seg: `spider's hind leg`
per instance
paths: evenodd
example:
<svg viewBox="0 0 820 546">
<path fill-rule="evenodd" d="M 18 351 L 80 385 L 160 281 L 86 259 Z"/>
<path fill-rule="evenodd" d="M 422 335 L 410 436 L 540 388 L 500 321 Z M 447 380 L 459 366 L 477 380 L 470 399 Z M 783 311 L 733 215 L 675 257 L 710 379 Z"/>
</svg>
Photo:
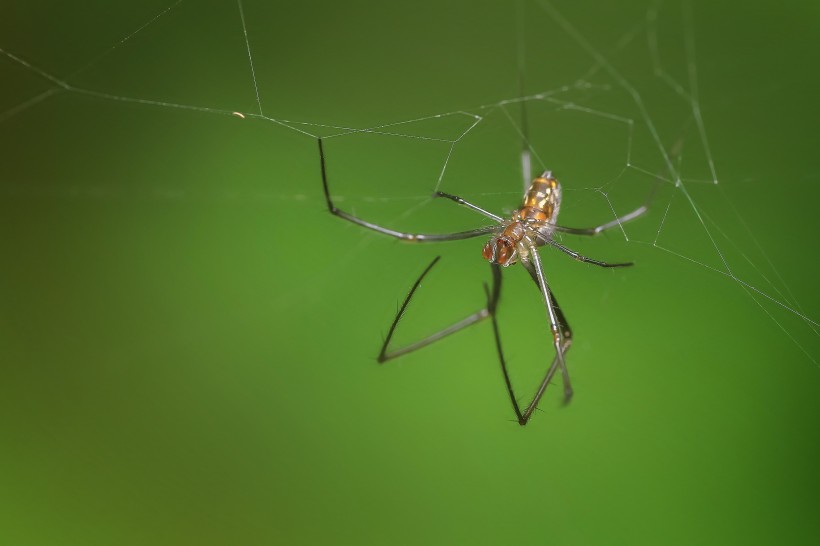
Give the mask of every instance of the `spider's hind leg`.
<svg viewBox="0 0 820 546">
<path fill-rule="evenodd" d="M 546 389 L 552 381 L 556 372 L 560 369 L 562 373 L 564 388 L 564 404 L 569 403 L 573 395 L 573 391 L 565 362 L 565 357 L 572 343 L 572 331 L 551 289 L 547 288 L 548 306 L 555 312 L 555 324 L 550 326 L 557 328 L 557 334 L 561 342 L 556 342 L 556 354 L 553 359 L 545 377 L 529 405 L 519 418 L 519 424 L 525 425 L 535 410 Z M 540 291 L 542 285 L 539 279 L 538 270 L 539 264 L 522 260 L 522 263 Z"/>
<path fill-rule="evenodd" d="M 488 304 L 495 337 L 498 355 L 508 394 L 519 424 L 523 426 L 527 424 L 538 404 L 547 386 L 552 380 L 554 375 L 561 367 L 561 357 L 556 354 L 538 391 L 523 412 L 515 395 L 503 351 L 497 319 L 496 306 Z M 561 340 L 560 348 L 561 356 L 565 356 L 572 343 L 572 333 L 565 316 L 561 310 L 554 295 L 549 291 L 550 302 L 554 310 Z M 568 403 L 572 396 L 572 388 L 569 382 L 568 375 L 564 375 L 564 403 Z M 539 288 L 540 286 L 534 264 L 527 262 L 522 262 Z M 495 285 L 500 288 L 500 267 L 494 264 L 494 275 Z M 498 296 L 493 297 L 488 293 L 488 301 L 497 304 Z"/>
</svg>

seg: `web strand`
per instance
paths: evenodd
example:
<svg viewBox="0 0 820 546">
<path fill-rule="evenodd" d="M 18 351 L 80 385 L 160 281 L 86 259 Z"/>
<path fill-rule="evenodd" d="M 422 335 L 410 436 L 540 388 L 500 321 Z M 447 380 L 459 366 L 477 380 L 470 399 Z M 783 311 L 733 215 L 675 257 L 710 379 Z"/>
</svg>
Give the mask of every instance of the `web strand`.
<svg viewBox="0 0 820 546">
<path fill-rule="evenodd" d="M 267 123 L 287 131 L 293 138 L 334 140 L 351 139 L 361 135 L 443 145 L 436 173 L 420 183 L 418 194 L 398 197 L 369 195 L 361 197 L 364 202 L 395 202 L 403 200 L 409 205 L 386 222 L 409 219 L 431 203 L 430 194 L 453 183 L 450 173 L 459 153 L 477 132 L 498 116 L 524 144 L 521 153 L 534 157 L 541 169 L 547 168 L 542 156 L 552 151 L 542 149 L 527 127 L 527 118 L 518 121 L 509 111 L 518 107 L 528 115 L 541 106 L 586 120 L 606 120 L 623 125 L 624 163 L 607 174 L 604 184 L 596 180 L 584 188 L 567 188 L 587 192 L 603 203 L 613 219 L 623 212 L 615 202 L 613 189 L 619 189 L 636 177 L 648 178 L 669 191 L 665 202 L 658 202 L 656 222 L 646 240 L 631 234 L 631 226 L 618 229 L 624 241 L 658 250 L 731 280 L 750 297 L 769 319 L 819 368 L 818 360 L 770 309 L 778 308 L 797 318 L 810 329 L 815 337 L 820 337 L 820 324 L 805 311 L 741 213 L 719 184 L 714 194 L 727 203 L 733 221 L 743 228 L 770 275 L 730 237 L 713 215 L 707 214 L 696 197 L 700 188 L 718 183 L 716 160 L 709 138 L 701 102 L 692 5 L 686 0 L 681 5 L 685 75 L 678 82 L 667 69 L 659 42 L 659 6 L 650 6 L 645 15 L 604 52 L 594 45 L 589 36 L 562 15 L 550 0 L 536 0 L 539 13 L 567 35 L 570 41 L 588 56 L 590 65 L 576 79 L 555 82 L 548 90 L 524 94 L 526 62 L 537 55 L 527 49 L 524 33 L 523 1 L 517 4 L 516 60 L 519 70 L 519 96 L 507 97 L 470 107 L 458 106 L 447 112 L 430 113 L 359 127 L 351 125 L 266 116 L 257 74 L 259 41 L 250 32 L 242 0 L 237 1 L 245 59 L 251 78 L 245 91 L 254 93 L 256 112 L 240 112 L 230 104 L 200 105 L 118 94 L 75 85 L 77 75 L 93 70 L 107 57 L 160 21 L 175 17 L 182 0 L 175 1 L 141 23 L 110 46 L 85 61 L 69 75 L 55 75 L 28 60 L 24 54 L 0 48 L 0 58 L 40 78 L 46 84 L 0 113 L 0 127 L 61 95 L 72 94 L 115 103 L 124 103 L 169 110 L 184 110 L 204 115 L 241 117 L 248 122 Z M 643 47 L 653 75 L 690 117 L 686 119 L 698 145 L 686 150 L 702 151 L 706 164 L 700 176 L 682 177 L 683 159 L 677 143 L 669 148 L 664 144 L 682 136 L 663 132 L 651 108 L 652 101 L 612 59 L 632 47 Z M 690 232 L 705 235 L 704 248 L 690 252 L 671 247 L 665 240 L 680 206 L 692 214 Z M 616 91 L 625 93 L 631 99 L 631 108 L 599 107 L 585 102 L 587 93 L 611 94 Z M 509 198 L 519 195 L 515 184 L 506 191 L 476 191 L 471 195 Z M 740 270 L 749 265 L 762 282 L 752 282 L 735 271 L 737 264 L 729 257 L 740 255 Z M 446 136 L 418 129 L 426 124 L 448 128 Z M 661 170 L 644 159 L 649 156 L 662 164 Z M 302 201 L 306 195 L 299 193 L 283 197 Z M 720 266 L 710 265 L 714 253 Z M 339 195 L 339 201 L 356 196 Z M 648 134 L 648 143 L 637 138 Z M 277 106 L 277 113 L 288 111 Z"/>
</svg>

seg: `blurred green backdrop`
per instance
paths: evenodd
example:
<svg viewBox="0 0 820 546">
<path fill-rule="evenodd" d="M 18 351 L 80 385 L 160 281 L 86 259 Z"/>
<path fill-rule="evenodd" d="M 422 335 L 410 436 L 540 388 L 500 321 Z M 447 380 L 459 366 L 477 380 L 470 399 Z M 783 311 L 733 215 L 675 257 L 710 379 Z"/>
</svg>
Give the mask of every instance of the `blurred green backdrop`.
<svg viewBox="0 0 820 546">
<path fill-rule="evenodd" d="M 13 545 L 54 544 L 817 544 L 820 343 L 815 332 L 820 300 L 816 286 L 818 181 L 816 156 L 818 16 L 814 3 L 714 2 L 675 3 L 556 3 L 563 22 L 544 4 L 467 2 L 345 3 L 214 2 L 9 2 L 0 25 L 0 427 L 0 542 Z M 643 202 L 659 174 L 664 179 L 648 216 L 600 240 L 564 242 L 600 260 L 635 260 L 634 269 L 603 272 L 545 250 L 548 274 L 577 338 L 568 359 L 577 394 L 569 408 L 549 394 L 526 429 L 513 422 L 487 323 L 379 368 L 374 359 L 399 300 L 433 255 L 444 256 L 408 313 L 399 337 L 410 341 L 481 306 L 488 269 L 480 257 L 481 240 L 432 247 L 403 245 L 333 218 L 323 205 L 315 137 L 327 136 L 328 165 L 339 203 L 374 220 L 405 229 L 454 230 L 477 225 L 470 213 L 428 198 L 448 160 L 441 186 L 499 212 L 516 207 L 520 195 L 517 124 L 521 103 L 482 109 L 481 105 L 557 89 L 554 99 L 526 101 L 533 148 L 567 187 L 562 217 L 571 225 L 591 225 Z M 529 397 L 550 355 L 539 299 L 524 272 L 513 268 L 506 276 L 500 319 L 519 396 Z M 640 109 L 645 107 L 685 184 L 676 189 Z M 343 137 L 338 127 L 373 127 L 438 114 L 450 115 Z M 693 68 L 709 143 L 705 148 L 693 111 Z M 243 29 L 247 31 L 258 89 L 254 86 Z M 714 186 L 706 149 L 712 154 L 720 184 Z M 517 66 L 525 61 L 523 93 Z"/>
</svg>

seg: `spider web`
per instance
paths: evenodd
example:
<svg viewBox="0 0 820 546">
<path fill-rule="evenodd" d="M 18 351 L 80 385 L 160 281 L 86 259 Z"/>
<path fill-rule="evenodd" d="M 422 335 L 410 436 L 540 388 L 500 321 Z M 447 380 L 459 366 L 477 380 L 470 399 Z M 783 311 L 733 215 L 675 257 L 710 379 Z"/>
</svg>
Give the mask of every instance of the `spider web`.
<svg viewBox="0 0 820 546">
<path fill-rule="evenodd" d="M 101 4 L 97 14 L 106 25 L 60 27 L 59 11 L 48 15 L 20 7 L 19 23 L 52 35 L 51 41 L 6 29 L 0 53 L 4 89 L 0 106 L 3 159 L 2 187 L 7 203 L 141 201 L 150 204 L 181 201 L 239 202 L 281 209 L 283 233 L 305 216 L 314 219 L 323 214 L 314 139 L 324 137 L 335 199 L 344 209 L 390 228 L 414 231 L 449 231 L 475 227 L 480 218 L 429 197 L 437 188 L 455 193 L 498 213 L 516 207 L 525 178 L 550 168 L 566 187 L 561 222 L 578 228 L 603 223 L 648 202 L 649 215 L 613 230 L 603 242 L 580 243 L 587 254 L 665 255 L 664 267 L 682 270 L 706 283 L 743 293 L 757 313 L 817 367 L 820 353 L 820 332 L 811 295 L 791 288 L 795 270 L 810 270 L 809 253 L 774 253 L 769 207 L 790 205 L 778 202 L 761 208 L 773 195 L 765 180 L 730 176 L 738 170 L 722 167 L 726 145 L 712 137 L 709 113 L 719 110 L 719 100 L 701 104 L 701 59 L 712 54 L 696 44 L 697 14 L 688 3 L 625 7 L 627 25 L 578 24 L 553 3 L 545 0 L 520 5 L 517 20 L 500 25 L 499 35 L 481 36 L 486 48 L 513 66 L 499 79 L 489 69 L 478 74 L 493 84 L 471 87 L 460 100 L 450 94 L 404 97 L 395 82 L 387 82 L 334 51 L 334 44 L 367 39 L 358 35 L 317 36 L 307 18 L 283 21 L 276 8 L 249 2 L 225 2 L 206 7 L 182 0 L 116 11 Z M 334 263 L 337 272 L 370 256 L 380 237 L 341 225 L 345 238 L 358 238 Z M 219 162 L 202 158 L 187 164 L 180 152 L 199 130 L 219 134 L 218 142 L 208 141 L 205 150 L 219 150 Z M 426 22 L 421 16 L 405 23 L 413 32 L 396 36 L 396 40 L 416 40 L 416 57 L 431 54 L 418 32 Z M 116 138 L 132 123 L 143 149 L 117 149 Z M 332 290 L 333 274 L 313 271 L 304 284 Z M 377 104 L 355 103 L 355 95 L 373 87 L 383 100 Z M 153 141 L 151 131 L 172 135 L 173 146 Z M 304 44 L 310 54 L 291 54 L 285 44 Z M 521 173 L 522 141 L 532 173 Z M 721 302 L 695 300 L 701 314 Z M 317 17 L 331 20 L 335 13 L 329 8 Z M 447 42 L 455 55 L 465 44 Z M 695 323 L 686 336 L 702 336 Z M 321 244 L 333 245 L 332 235 L 321 237 Z M 337 100 L 327 104 L 325 86 Z M 384 61 L 399 65 L 410 60 L 401 58 Z M 71 148 L 68 154 L 55 153 L 62 145 Z M 462 15 L 466 28 L 475 22 Z M 432 87 L 440 74 L 430 73 Z M 83 142 L 70 143 L 77 133 Z"/>
</svg>

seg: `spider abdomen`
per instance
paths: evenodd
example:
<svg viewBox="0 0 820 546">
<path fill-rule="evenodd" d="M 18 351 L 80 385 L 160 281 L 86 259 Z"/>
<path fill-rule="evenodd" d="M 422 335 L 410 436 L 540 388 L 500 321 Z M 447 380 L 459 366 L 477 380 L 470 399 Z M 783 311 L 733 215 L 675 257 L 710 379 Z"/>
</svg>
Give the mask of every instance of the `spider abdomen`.
<svg viewBox="0 0 820 546">
<path fill-rule="evenodd" d="M 561 200 L 561 185 L 552 175 L 551 171 L 546 171 L 542 176 L 535 178 L 525 194 L 521 206 L 516 212 L 516 216 L 522 220 L 527 220 L 553 223 L 557 217 Z"/>
</svg>

